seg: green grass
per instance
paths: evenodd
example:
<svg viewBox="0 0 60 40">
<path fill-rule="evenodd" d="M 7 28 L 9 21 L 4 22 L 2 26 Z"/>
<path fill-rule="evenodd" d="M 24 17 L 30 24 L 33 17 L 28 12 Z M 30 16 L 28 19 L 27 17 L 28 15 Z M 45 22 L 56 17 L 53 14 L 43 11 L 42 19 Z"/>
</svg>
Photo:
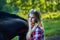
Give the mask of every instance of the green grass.
<svg viewBox="0 0 60 40">
<path fill-rule="evenodd" d="M 18 40 L 18 36 L 17 36 L 12 39 L 13 40 Z"/>
<path fill-rule="evenodd" d="M 45 36 L 46 37 L 52 37 L 50 36 L 60 35 L 60 19 L 45 19 L 47 20 L 43 20 L 44 24 Z"/>
</svg>

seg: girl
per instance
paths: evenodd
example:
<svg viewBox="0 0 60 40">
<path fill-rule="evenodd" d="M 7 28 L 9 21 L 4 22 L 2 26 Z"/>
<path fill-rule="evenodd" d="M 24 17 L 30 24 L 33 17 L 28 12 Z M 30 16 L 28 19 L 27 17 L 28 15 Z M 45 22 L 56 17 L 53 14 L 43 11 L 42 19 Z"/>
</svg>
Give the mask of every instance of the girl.
<svg viewBox="0 0 60 40">
<path fill-rule="evenodd" d="M 44 40 L 44 31 L 42 27 L 41 21 L 41 17 L 39 13 L 40 12 L 35 11 L 37 10 L 31 9 L 33 10 L 30 10 L 28 15 L 29 19 L 28 17 L 29 21 L 28 19 L 29 25 L 29 30 L 26 37 L 27 37 L 27 40 Z"/>
</svg>

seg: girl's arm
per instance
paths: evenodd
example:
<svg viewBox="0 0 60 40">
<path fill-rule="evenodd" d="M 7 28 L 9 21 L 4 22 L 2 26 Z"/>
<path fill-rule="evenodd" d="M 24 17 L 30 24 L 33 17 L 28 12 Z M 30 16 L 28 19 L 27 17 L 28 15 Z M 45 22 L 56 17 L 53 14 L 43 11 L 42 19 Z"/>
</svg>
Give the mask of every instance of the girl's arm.
<svg viewBox="0 0 60 40">
<path fill-rule="evenodd" d="M 34 24 L 36 25 L 31 29 L 31 26 L 28 32 L 26 37 L 27 39 L 28 40 L 31 36 L 32 33 L 36 28 L 38 24 Z"/>
<path fill-rule="evenodd" d="M 32 33 L 36 28 L 38 24 L 34 24 L 36 25 L 32 28 L 33 29 L 29 28 L 28 35 L 31 35 Z"/>
</svg>

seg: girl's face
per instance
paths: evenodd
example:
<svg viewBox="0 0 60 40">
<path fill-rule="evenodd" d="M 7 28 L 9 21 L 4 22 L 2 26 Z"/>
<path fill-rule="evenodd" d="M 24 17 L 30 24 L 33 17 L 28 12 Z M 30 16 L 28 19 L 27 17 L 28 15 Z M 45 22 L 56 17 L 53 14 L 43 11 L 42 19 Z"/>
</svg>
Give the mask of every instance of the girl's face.
<svg viewBox="0 0 60 40">
<path fill-rule="evenodd" d="M 34 14 L 29 14 L 29 22 L 31 22 L 31 26 L 33 24 L 35 24 L 36 18 Z"/>
</svg>

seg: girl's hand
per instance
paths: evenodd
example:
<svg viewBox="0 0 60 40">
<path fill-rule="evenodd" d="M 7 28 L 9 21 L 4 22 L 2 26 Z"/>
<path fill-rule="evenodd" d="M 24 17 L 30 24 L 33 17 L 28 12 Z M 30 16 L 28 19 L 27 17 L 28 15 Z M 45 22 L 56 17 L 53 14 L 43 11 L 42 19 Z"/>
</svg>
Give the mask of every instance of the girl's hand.
<svg viewBox="0 0 60 40">
<path fill-rule="evenodd" d="M 31 37 L 30 34 L 27 34 L 26 39 L 29 40 L 30 40 Z"/>
</svg>

